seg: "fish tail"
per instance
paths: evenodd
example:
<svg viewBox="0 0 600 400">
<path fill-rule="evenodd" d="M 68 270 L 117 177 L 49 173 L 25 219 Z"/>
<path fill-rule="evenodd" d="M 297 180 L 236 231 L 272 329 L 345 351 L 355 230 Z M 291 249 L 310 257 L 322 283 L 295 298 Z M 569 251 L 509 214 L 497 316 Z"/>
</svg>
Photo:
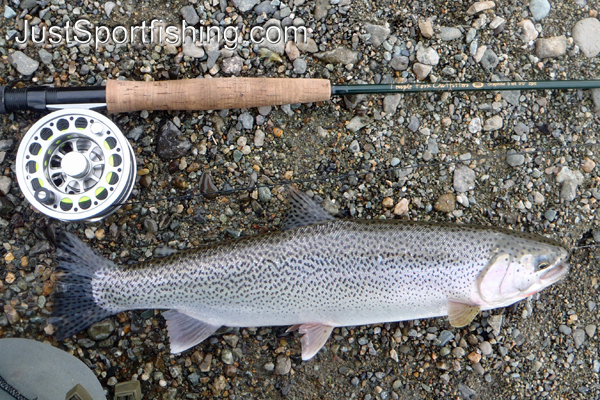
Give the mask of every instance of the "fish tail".
<svg viewBox="0 0 600 400">
<path fill-rule="evenodd" d="M 98 273 L 115 267 L 113 262 L 98 255 L 82 241 L 72 234 L 64 232 L 57 232 L 55 240 L 57 251 L 58 268 L 62 273 L 59 279 L 54 296 L 54 303 L 53 314 L 49 321 L 56 330 L 55 336 L 59 340 L 63 340 L 99 321 L 104 319 L 116 313 L 113 309 L 104 308 L 97 304 L 94 294 L 92 284 Z"/>
</svg>

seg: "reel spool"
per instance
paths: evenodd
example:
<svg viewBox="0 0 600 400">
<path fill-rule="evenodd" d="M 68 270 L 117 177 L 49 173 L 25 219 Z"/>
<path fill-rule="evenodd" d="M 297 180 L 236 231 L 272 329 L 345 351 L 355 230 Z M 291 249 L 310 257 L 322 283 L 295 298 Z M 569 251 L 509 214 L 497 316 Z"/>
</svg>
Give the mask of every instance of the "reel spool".
<svg viewBox="0 0 600 400">
<path fill-rule="evenodd" d="M 29 202 L 39 211 L 51 217 L 65 221 L 98 221 L 115 212 L 132 192 L 136 174 L 136 162 L 132 147 L 116 125 L 102 114 L 86 109 L 64 109 L 46 115 L 30 128 L 21 141 L 16 160 L 18 182 L 21 190 Z"/>
</svg>

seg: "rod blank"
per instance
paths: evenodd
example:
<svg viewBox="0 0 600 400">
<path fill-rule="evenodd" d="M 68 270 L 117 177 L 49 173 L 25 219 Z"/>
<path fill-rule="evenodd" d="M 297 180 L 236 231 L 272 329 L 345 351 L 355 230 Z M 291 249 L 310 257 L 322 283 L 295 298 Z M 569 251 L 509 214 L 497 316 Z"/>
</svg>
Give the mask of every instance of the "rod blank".
<svg viewBox="0 0 600 400">
<path fill-rule="evenodd" d="M 263 106 L 314 102 L 330 100 L 331 96 L 362 94 L 386 94 L 428 92 L 496 91 L 509 90 L 544 90 L 589 89 L 600 88 L 600 80 L 517 81 L 495 82 L 472 82 L 468 83 L 452 82 L 386 84 L 331 85 L 329 80 L 323 79 L 293 78 L 206 78 L 151 82 L 141 82 L 109 80 L 106 88 L 98 86 L 92 87 L 58 88 L 41 86 L 22 89 L 11 89 L 0 85 L 0 115 L 16 111 L 44 111 L 61 106 L 106 106 L 109 112 L 123 112 L 145 110 L 211 110 L 258 107 Z"/>
</svg>

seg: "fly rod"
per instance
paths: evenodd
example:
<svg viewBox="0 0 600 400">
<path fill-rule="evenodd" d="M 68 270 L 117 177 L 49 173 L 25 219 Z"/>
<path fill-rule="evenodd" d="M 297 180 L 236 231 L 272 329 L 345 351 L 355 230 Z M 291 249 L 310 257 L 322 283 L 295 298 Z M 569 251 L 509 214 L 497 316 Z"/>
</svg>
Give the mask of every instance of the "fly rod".
<svg viewBox="0 0 600 400">
<path fill-rule="evenodd" d="M 150 82 L 109 80 L 106 86 L 62 88 L 40 86 L 15 89 L 0 86 L 0 113 L 31 110 L 41 112 L 55 110 L 37 121 L 22 138 L 16 157 L 17 180 L 23 193 L 32 206 L 48 216 L 65 221 L 98 221 L 115 212 L 127 199 L 132 192 L 136 176 L 136 160 L 133 148 L 121 131 L 108 117 L 91 109 L 101 108 L 113 113 L 148 110 L 217 110 L 327 101 L 333 96 L 359 94 L 385 94 L 418 92 L 568 89 L 600 88 L 600 80 L 523 82 L 426 83 L 343 85 L 333 85 L 326 79 L 260 78 L 215 78 L 211 79 L 190 79 Z"/>
<path fill-rule="evenodd" d="M 0 115 L 16 111 L 44 111 L 63 108 L 106 108 L 109 113 L 149 110 L 218 110 L 328 101 L 333 96 L 361 94 L 389 94 L 423 92 L 525 90 L 576 89 L 587 89 L 600 88 L 600 80 L 517 81 L 456 83 L 455 82 L 333 85 L 327 79 L 281 78 L 215 78 L 211 79 L 189 79 L 149 82 L 114 80 L 108 80 L 106 87 L 79 87 L 71 88 L 33 87 L 18 89 L 11 89 L 0 85 Z"/>
</svg>

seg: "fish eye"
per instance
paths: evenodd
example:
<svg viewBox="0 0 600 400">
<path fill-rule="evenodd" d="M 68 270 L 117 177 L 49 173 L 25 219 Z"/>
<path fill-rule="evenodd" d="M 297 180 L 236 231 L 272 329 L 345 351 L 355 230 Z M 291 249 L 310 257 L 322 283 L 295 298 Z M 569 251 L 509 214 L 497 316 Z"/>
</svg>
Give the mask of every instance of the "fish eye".
<svg viewBox="0 0 600 400">
<path fill-rule="evenodd" d="M 537 265 L 536 270 L 542 270 L 549 267 L 551 265 L 547 262 L 543 261 L 544 262 L 541 262 Z"/>
</svg>

